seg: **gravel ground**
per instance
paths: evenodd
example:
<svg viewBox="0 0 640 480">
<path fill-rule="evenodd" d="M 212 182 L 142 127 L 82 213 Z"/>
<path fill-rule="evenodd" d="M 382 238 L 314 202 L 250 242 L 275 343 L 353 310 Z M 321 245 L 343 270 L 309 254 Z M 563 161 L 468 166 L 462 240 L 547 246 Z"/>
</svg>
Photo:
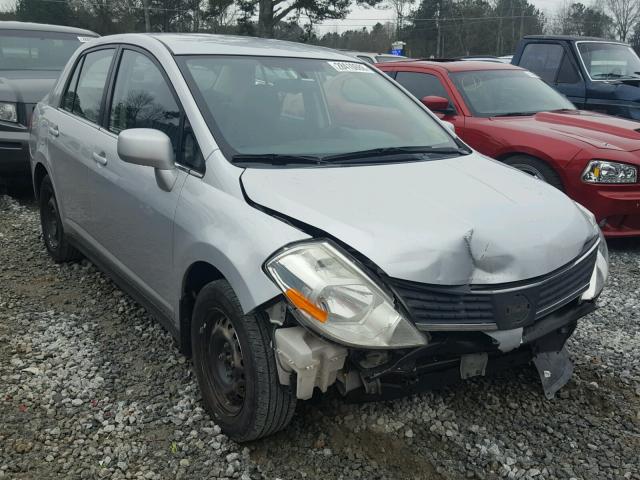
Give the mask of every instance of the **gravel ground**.
<svg viewBox="0 0 640 480">
<path fill-rule="evenodd" d="M 290 428 L 272 437 L 243 446 L 228 440 L 201 409 L 198 389 L 188 361 L 178 352 L 172 339 L 147 313 L 88 262 L 57 266 L 49 259 L 41 243 L 38 216 L 32 201 L 19 202 L 0 196 L 0 477 L 20 479 L 78 478 L 164 478 L 397 479 L 515 478 L 640 479 L 640 239 L 611 244 L 612 275 L 598 311 L 582 321 L 569 346 L 577 366 L 573 379 L 554 401 L 545 400 L 533 368 L 466 382 L 450 388 L 393 402 L 360 405 L 348 404 L 330 395 L 313 403 L 300 404 Z"/>
</svg>

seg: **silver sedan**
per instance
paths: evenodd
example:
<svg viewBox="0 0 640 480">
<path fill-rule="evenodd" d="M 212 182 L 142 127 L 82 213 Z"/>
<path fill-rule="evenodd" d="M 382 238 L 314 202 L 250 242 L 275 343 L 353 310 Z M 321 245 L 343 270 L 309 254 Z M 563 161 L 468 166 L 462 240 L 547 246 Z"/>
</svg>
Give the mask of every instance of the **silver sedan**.
<svg viewBox="0 0 640 480">
<path fill-rule="evenodd" d="M 455 133 L 390 78 L 364 62 L 332 50 L 264 39 L 209 35 L 135 34 L 100 38 L 84 45 L 70 60 L 56 85 L 34 113 L 30 143 L 33 183 L 40 206 L 44 244 L 56 262 L 71 261 L 83 253 L 151 311 L 175 335 L 185 353 L 191 355 L 205 406 L 228 436 L 243 442 L 284 429 L 293 415 L 296 401 L 333 388 L 355 399 L 391 398 L 534 360 L 546 394 L 551 396 L 570 379 L 571 362 L 564 346 L 580 318 L 593 310 L 608 273 L 608 251 L 592 215 L 554 188 L 472 151 Z"/>
</svg>

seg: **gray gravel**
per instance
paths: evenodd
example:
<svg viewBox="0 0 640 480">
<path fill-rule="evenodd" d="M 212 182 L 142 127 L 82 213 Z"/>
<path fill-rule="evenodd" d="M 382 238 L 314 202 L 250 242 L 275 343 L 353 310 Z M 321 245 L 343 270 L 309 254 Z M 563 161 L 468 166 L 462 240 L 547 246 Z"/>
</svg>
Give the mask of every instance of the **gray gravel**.
<svg viewBox="0 0 640 480">
<path fill-rule="evenodd" d="M 49 259 L 41 243 L 37 211 L 32 201 L 23 206 L 10 197 L 0 197 L 0 477 L 21 479 L 76 478 L 161 478 L 400 479 L 512 478 L 535 479 L 640 479 L 640 240 L 611 243 L 612 279 L 601 300 L 602 308 L 582 321 L 569 346 L 577 366 L 574 378 L 555 401 L 545 400 L 532 367 L 493 378 L 469 381 L 450 388 L 393 402 L 361 405 L 350 405 L 330 395 L 313 403 L 300 404 L 290 428 L 272 437 L 244 446 L 228 440 L 201 408 L 198 389 L 188 361 L 178 352 L 172 339 L 147 313 L 88 262 L 58 266 Z"/>
</svg>

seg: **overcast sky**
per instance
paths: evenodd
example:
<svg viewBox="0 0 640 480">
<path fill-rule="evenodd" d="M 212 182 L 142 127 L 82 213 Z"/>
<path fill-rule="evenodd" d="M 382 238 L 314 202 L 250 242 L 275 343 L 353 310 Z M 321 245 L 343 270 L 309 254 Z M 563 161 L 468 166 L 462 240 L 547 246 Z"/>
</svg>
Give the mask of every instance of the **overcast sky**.
<svg viewBox="0 0 640 480">
<path fill-rule="evenodd" d="M 360 28 L 364 26 L 371 26 L 378 22 L 393 21 L 394 16 L 391 10 L 385 10 L 374 8 L 363 8 L 355 7 L 350 14 L 345 20 L 329 20 L 323 23 L 318 29 L 321 34 L 330 31 L 335 31 L 340 32 L 347 29 L 351 29 Z M 544 12 L 552 14 L 558 6 L 564 0 L 528 0 Z M 4 9 L 11 5 L 15 4 L 15 0 L 0 0 L 0 9 Z"/>
<path fill-rule="evenodd" d="M 328 20 L 323 22 L 322 26 L 317 30 L 321 33 L 335 31 L 340 32 L 349 29 L 356 29 L 365 26 L 371 26 L 378 22 L 393 21 L 395 17 L 391 10 L 387 10 L 375 8 L 370 8 L 354 7 L 350 15 L 344 20 Z M 563 0 L 528 0 L 535 5 L 545 13 L 553 14 Z M 418 0 L 414 1 L 417 6 Z"/>
</svg>

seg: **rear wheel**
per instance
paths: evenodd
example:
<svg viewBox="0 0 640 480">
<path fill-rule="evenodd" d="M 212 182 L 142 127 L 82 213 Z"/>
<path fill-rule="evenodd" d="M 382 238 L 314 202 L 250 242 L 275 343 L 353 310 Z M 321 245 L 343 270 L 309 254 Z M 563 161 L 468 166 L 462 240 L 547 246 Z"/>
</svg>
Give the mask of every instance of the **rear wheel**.
<svg viewBox="0 0 640 480">
<path fill-rule="evenodd" d="M 58 205 L 50 178 L 49 176 L 45 176 L 41 183 L 39 197 L 39 203 L 40 215 L 43 239 L 46 249 L 53 259 L 58 263 L 66 262 L 78 259 L 80 256 L 79 252 L 69 243 L 68 239 L 65 235 L 59 212 Z"/>
<path fill-rule="evenodd" d="M 525 155 L 515 155 L 504 160 L 505 163 L 517 169 L 551 185 L 564 192 L 564 188 L 560 176 L 556 173 L 554 169 L 544 162 L 536 158 Z"/>
<path fill-rule="evenodd" d="M 272 434 L 284 428 L 290 421 L 295 409 L 296 399 L 290 390 L 279 383 L 276 367 L 275 353 L 271 345 L 270 324 L 256 315 L 244 315 L 234 292 L 224 279 L 210 283 L 203 288 L 198 295 L 194 309 L 191 332 L 194 369 L 199 383 L 205 406 L 227 436 L 239 442 L 252 440 Z"/>
</svg>

